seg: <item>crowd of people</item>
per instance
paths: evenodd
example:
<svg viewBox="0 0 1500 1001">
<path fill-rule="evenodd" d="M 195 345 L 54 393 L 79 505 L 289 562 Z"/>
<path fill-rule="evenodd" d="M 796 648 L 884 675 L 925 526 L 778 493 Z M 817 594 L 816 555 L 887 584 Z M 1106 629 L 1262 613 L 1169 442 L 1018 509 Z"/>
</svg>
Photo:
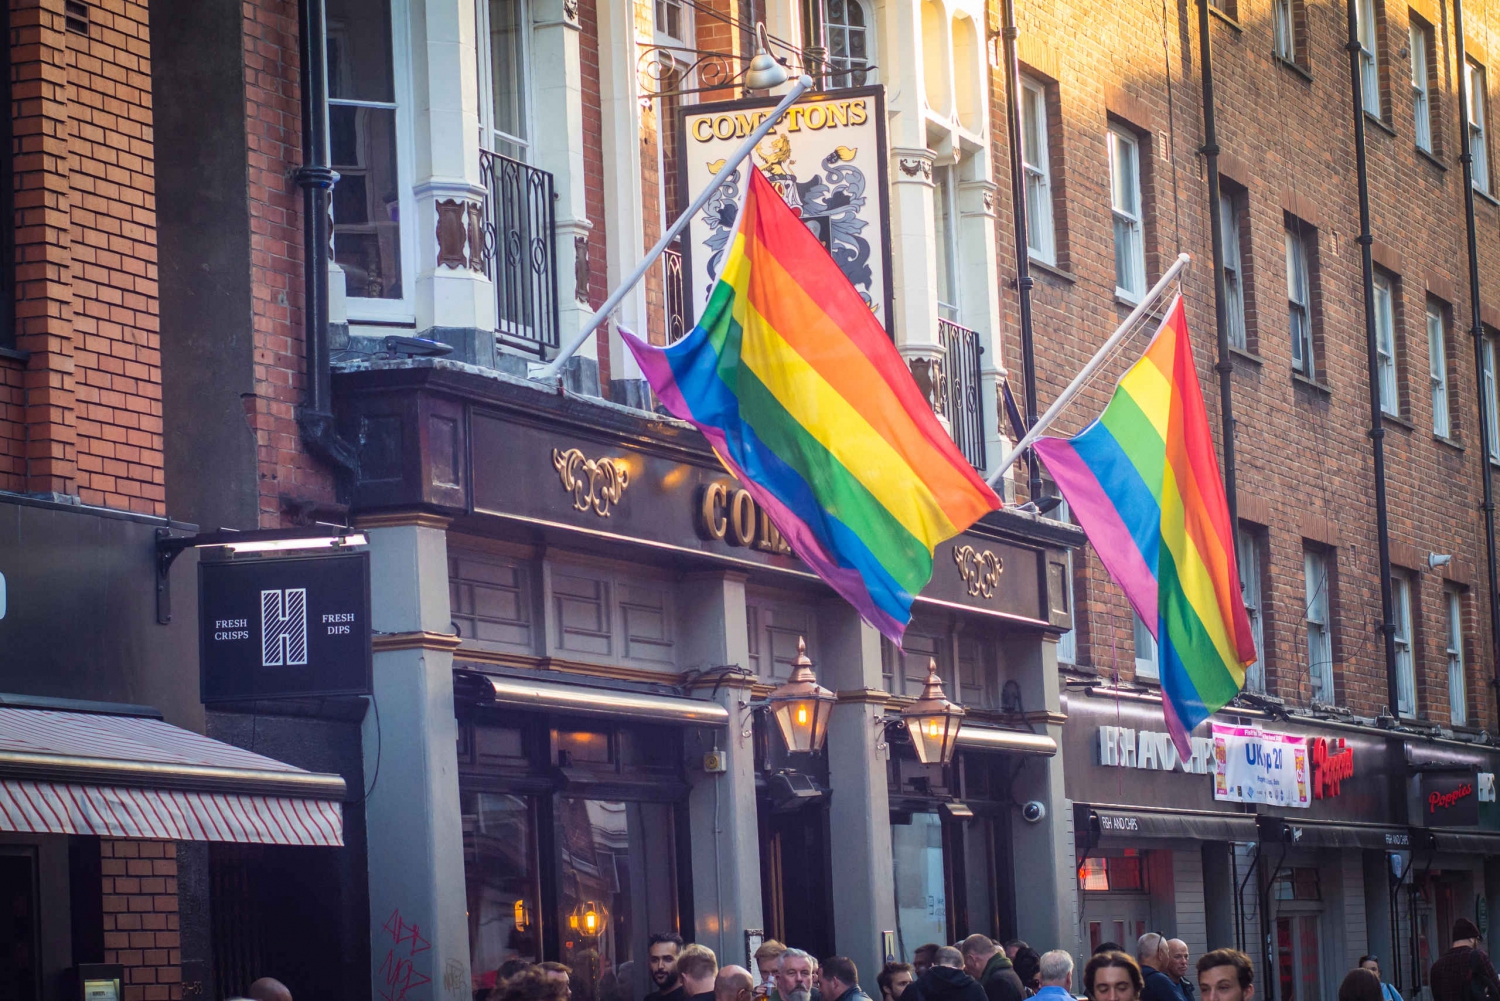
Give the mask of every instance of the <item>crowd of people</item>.
<svg viewBox="0 0 1500 1001">
<path fill-rule="evenodd" d="M 1076 979 L 1074 957 L 1061 949 L 1039 954 L 1022 940 L 997 943 L 977 933 L 953 945 L 925 944 L 914 950 L 912 963 L 887 962 L 875 978 L 881 1001 L 1070 1001 L 1079 996 L 1096 1001 L 1252 1001 L 1255 993 L 1253 961 L 1243 952 L 1227 948 L 1208 951 L 1193 964 L 1186 942 L 1149 932 L 1137 939 L 1133 956 L 1115 942 L 1100 943 Z M 647 960 L 652 990 L 643 1001 L 874 1001 L 864 990 L 854 961 L 838 955 L 819 960 L 806 951 L 766 940 L 753 955 L 754 972 L 737 965 L 720 966 L 713 950 L 699 944 L 684 944 L 680 936 L 664 932 L 650 937 Z M 1479 945 L 1480 934 L 1472 922 L 1460 918 L 1453 927 L 1452 947 L 1433 964 L 1430 975 L 1431 1001 L 1500 1001 L 1500 978 Z M 570 969 L 561 963 L 512 960 L 496 971 L 495 988 L 482 1001 L 571 1001 Z M 1378 957 L 1365 955 L 1339 986 L 1338 1001 L 1404 1001 L 1394 987 L 1382 980 Z"/>
</svg>

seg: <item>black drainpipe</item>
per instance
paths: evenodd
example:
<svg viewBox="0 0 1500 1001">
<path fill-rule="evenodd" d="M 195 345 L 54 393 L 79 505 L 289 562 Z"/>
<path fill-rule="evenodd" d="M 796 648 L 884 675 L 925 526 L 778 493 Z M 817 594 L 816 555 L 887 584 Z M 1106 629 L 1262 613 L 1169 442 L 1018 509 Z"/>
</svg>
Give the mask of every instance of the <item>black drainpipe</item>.
<svg viewBox="0 0 1500 1001">
<path fill-rule="evenodd" d="M 1349 57 L 1355 136 L 1360 226 L 1360 233 L 1357 239 L 1361 252 L 1370 408 L 1370 420 L 1373 457 L 1382 608 L 1382 625 L 1389 706 L 1393 725 L 1398 717 L 1399 695 L 1395 659 L 1395 634 L 1383 441 L 1385 433 L 1380 400 L 1377 341 L 1374 307 L 1372 244 L 1363 101 L 1360 73 L 1356 0 L 1347 0 L 1348 53 Z"/>
<path fill-rule="evenodd" d="M 1232 406 L 1232 382 L 1233 366 L 1228 333 L 1227 300 L 1224 272 L 1224 238 L 1220 208 L 1221 194 L 1218 158 L 1220 151 L 1217 141 L 1208 0 L 1198 0 L 1198 12 L 1205 139 L 1201 151 L 1206 157 L 1215 299 L 1215 312 L 1218 360 L 1215 368 L 1219 378 L 1223 451 L 1223 473 L 1230 525 L 1238 540 L 1237 481 L 1235 454 L 1235 425 Z"/>
<path fill-rule="evenodd" d="M 1021 126 L 1019 71 L 1017 48 L 1018 30 L 1015 19 L 1014 0 L 1002 0 L 1004 24 L 1003 35 L 1007 101 L 1007 119 L 1016 257 L 1021 347 L 1024 384 L 1025 423 L 1027 431 L 1036 423 L 1038 412 L 1031 292 L 1034 282 L 1029 272 L 1029 247 Z M 1034 503 L 1040 503 L 1042 490 L 1039 462 L 1034 449 L 1027 449 L 1028 499 Z"/>
<path fill-rule="evenodd" d="M 1470 290 L 1471 330 L 1475 358 L 1481 446 L 1479 458 L 1482 472 L 1483 496 L 1482 509 L 1485 527 L 1492 653 L 1496 660 L 1493 683 L 1497 700 L 1500 700 L 1500 596 L 1497 592 L 1497 562 L 1491 455 L 1494 444 L 1490 439 L 1490 417 L 1486 395 L 1483 388 L 1483 329 L 1481 317 L 1480 284 L 1477 255 L 1472 156 L 1467 116 L 1470 97 L 1466 72 L 1466 50 L 1464 37 L 1462 0 L 1453 0 L 1459 71 L 1459 131 L 1466 214 L 1466 231 Z"/>
<path fill-rule="evenodd" d="M 296 417 L 304 444 L 312 454 L 341 473 L 352 473 L 355 467 L 354 450 L 337 435 L 332 414 L 329 333 L 329 297 L 330 197 L 337 175 L 330 166 L 327 108 L 325 9 L 323 0 L 301 0 L 299 8 L 299 39 L 303 164 L 294 175 L 303 193 L 304 285 L 305 397 Z"/>
</svg>

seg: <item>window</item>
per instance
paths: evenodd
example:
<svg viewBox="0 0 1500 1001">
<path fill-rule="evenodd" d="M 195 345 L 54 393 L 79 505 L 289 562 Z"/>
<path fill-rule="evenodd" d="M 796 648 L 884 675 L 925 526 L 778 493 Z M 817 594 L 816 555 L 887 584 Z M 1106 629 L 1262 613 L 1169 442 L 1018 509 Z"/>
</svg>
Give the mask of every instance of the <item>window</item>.
<svg viewBox="0 0 1500 1001">
<path fill-rule="evenodd" d="M 1320 872 L 1318 868 L 1297 866 L 1280 868 L 1272 888 L 1272 898 L 1277 901 L 1321 901 Z"/>
<path fill-rule="evenodd" d="M 1143 859 L 1136 853 L 1137 849 L 1126 849 L 1127 855 L 1123 857 L 1092 857 L 1085 859 L 1078 872 L 1080 886 L 1085 892 L 1130 891 L 1140 892 L 1145 890 Z"/>
<path fill-rule="evenodd" d="M 1277 971 L 1280 989 L 1277 996 L 1284 1001 L 1315 1001 L 1323 996 L 1321 988 L 1320 941 L 1320 917 L 1314 913 L 1276 918 Z"/>
<path fill-rule="evenodd" d="M 1450 588 L 1444 591 L 1446 630 L 1446 652 L 1448 675 L 1448 690 L 1450 710 L 1450 721 L 1453 726 L 1467 726 L 1466 686 L 1464 670 L 1462 628 L 1462 594 Z"/>
<path fill-rule="evenodd" d="M 1229 344 L 1241 350 L 1249 350 L 1246 328 L 1244 281 L 1241 254 L 1240 212 L 1234 196 L 1227 193 L 1220 193 L 1220 211 Z"/>
<path fill-rule="evenodd" d="M 867 82 L 869 59 L 869 21 L 862 0 L 825 0 L 825 30 L 830 74 L 829 86 L 833 88 L 864 86 Z"/>
<path fill-rule="evenodd" d="M 1468 101 L 1467 118 L 1472 158 L 1473 185 L 1475 189 L 1487 194 L 1491 192 L 1491 183 L 1488 156 L 1487 135 L 1487 75 L 1483 66 L 1470 62 L 1466 67 L 1468 90 Z"/>
<path fill-rule="evenodd" d="M 1306 28 L 1304 0 L 1272 0 L 1273 51 L 1276 57 L 1288 63 L 1306 68 L 1305 47 Z"/>
<path fill-rule="evenodd" d="M 1306 627 L 1309 670 L 1313 700 L 1327 704 L 1334 703 L 1333 662 L 1331 628 L 1328 554 L 1321 550 L 1307 548 L 1304 552 Z"/>
<path fill-rule="evenodd" d="M 690 24 L 690 11 L 685 8 L 684 0 L 654 0 L 654 31 L 661 41 L 681 43 L 688 41 Z"/>
<path fill-rule="evenodd" d="M 1077 663 L 1077 624 L 1075 620 L 1072 628 L 1058 638 L 1057 657 L 1059 663 L 1072 665 Z M 1070 615 L 1077 616 L 1076 604 L 1073 599 L 1073 555 L 1070 549 L 1067 558 L 1067 601 Z M 1065 500 L 1060 500 L 1052 515 L 1057 520 L 1066 524 L 1072 524 L 1070 510 Z"/>
<path fill-rule="evenodd" d="M 392 20 L 389 0 L 361 3 L 354 0 L 327 0 L 327 70 L 330 159 L 340 178 L 332 193 L 334 259 L 344 272 L 347 295 L 352 298 L 403 299 L 403 287 L 399 200 L 402 187 L 397 164 L 397 108 L 392 50 Z"/>
<path fill-rule="evenodd" d="M 1382 117 L 1382 109 L 1379 74 L 1379 54 L 1378 35 L 1379 27 L 1375 7 L 1376 0 L 1357 0 L 1356 7 L 1362 106 L 1365 112 L 1377 118 Z"/>
<path fill-rule="evenodd" d="M 1310 379 L 1317 379 L 1317 370 L 1312 332 L 1311 283 L 1307 242 L 1300 225 L 1290 226 L 1285 229 L 1285 239 L 1288 297 L 1293 369 Z"/>
<path fill-rule="evenodd" d="M 1413 17 L 1409 29 L 1409 45 L 1411 61 L 1411 79 L 1414 108 L 1414 139 L 1418 148 L 1429 153 L 1434 153 L 1433 134 L 1433 116 L 1429 76 L 1429 48 L 1433 38 L 1431 28 Z"/>
<path fill-rule="evenodd" d="M 1384 274 L 1375 273 L 1373 286 L 1374 296 L 1378 379 L 1381 410 L 1387 415 L 1400 416 L 1400 407 L 1394 322 L 1394 294 L 1391 279 Z"/>
<path fill-rule="evenodd" d="M 1028 250 L 1030 256 L 1046 264 L 1056 264 L 1054 205 L 1052 200 L 1046 87 L 1042 83 L 1023 76 L 1021 82 L 1021 111 L 1022 157 L 1025 176 Z"/>
<path fill-rule="evenodd" d="M 1111 128 L 1108 134 L 1109 163 L 1113 220 L 1116 281 L 1116 294 L 1134 303 L 1146 292 L 1141 185 L 1140 145 L 1137 137 L 1119 128 Z"/>
<path fill-rule="evenodd" d="M 1148 679 L 1155 680 L 1159 678 L 1158 652 L 1157 642 L 1144 620 L 1137 614 L 1134 616 L 1135 671 L 1137 679 Z"/>
<path fill-rule="evenodd" d="M 1488 440 L 1488 450 L 1491 461 L 1500 462 L 1500 414 L 1496 411 L 1500 403 L 1500 394 L 1497 395 L 1495 335 L 1487 331 L 1482 343 L 1483 351 L 1483 403 L 1485 410 L 1485 424 Z"/>
<path fill-rule="evenodd" d="M 490 104 L 487 117 L 485 148 L 517 160 L 527 161 L 531 143 L 528 34 L 526 0 L 488 0 L 479 6 L 479 12 L 488 19 L 489 55 L 488 63 Z M 662 4 L 658 1 L 658 14 Z"/>
<path fill-rule="evenodd" d="M 907 944 L 907 949 L 914 949 L 916 943 L 949 941 L 947 922 L 942 820 L 937 813 L 911 813 L 910 823 L 893 823 L 891 827 L 892 855 L 898 941 Z"/>
<path fill-rule="evenodd" d="M 1399 716 L 1411 717 L 1416 715 L 1415 670 L 1413 650 L 1413 626 L 1411 580 L 1404 575 L 1396 574 L 1392 578 L 1393 613 L 1396 630 L 1394 639 L 1396 660 L 1398 705 L 1396 711 Z"/>
<path fill-rule="evenodd" d="M 952 165 L 938 165 L 933 168 L 933 188 L 937 276 L 937 287 L 940 315 L 955 322 L 959 319 L 957 306 L 958 298 L 955 242 L 957 235 L 956 223 L 958 218 L 955 202 L 956 193 Z"/>
<path fill-rule="evenodd" d="M 1446 352 L 1446 329 L 1443 310 L 1440 304 L 1429 300 L 1426 309 L 1426 322 L 1428 338 L 1432 410 L 1434 434 L 1445 438 L 1450 437 L 1452 428 L 1449 398 Z"/>
<path fill-rule="evenodd" d="M 1252 530 L 1242 526 L 1237 533 L 1237 561 L 1243 598 L 1254 638 L 1257 660 L 1246 672 L 1245 690 L 1262 694 L 1265 690 L 1265 676 L 1261 589 L 1261 568 L 1259 540 Z"/>
</svg>

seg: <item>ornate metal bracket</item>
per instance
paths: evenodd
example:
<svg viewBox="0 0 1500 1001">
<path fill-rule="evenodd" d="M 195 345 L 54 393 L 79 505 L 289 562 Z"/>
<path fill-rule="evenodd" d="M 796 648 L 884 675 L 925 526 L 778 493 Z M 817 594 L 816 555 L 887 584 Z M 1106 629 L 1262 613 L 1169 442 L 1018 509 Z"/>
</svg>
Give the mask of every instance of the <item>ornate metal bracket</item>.
<svg viewBox="0 0 1500 1001">
<path fill-rule="evenodd" d="M 629 471 L 623 462 L 612 458 L 587 459 L 579 449 L 571 448 L 565 452 L 554 448 L 552 454 L 553 464 L 559 474 L 563 487 L 574 494 L 574 509 L 583 512 L 591 510 L 600 517 L 610 517 L 610 506 L 618 504 L 629 483 Z"/>
</svg>

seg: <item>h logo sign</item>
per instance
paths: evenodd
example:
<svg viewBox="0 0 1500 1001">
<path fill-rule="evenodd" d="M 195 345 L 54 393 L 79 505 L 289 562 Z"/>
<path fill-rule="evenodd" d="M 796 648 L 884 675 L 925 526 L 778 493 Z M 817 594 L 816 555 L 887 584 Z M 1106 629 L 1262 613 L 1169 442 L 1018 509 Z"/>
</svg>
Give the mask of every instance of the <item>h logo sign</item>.
<svg viewBox="0 0 1500 1001">
<path fill-rule="evenodd" d="M 262 667 L 307 665 L 308 631 L 306 608 L 306 588 L 261 591 L 262 621 Z"/>
</svg>

